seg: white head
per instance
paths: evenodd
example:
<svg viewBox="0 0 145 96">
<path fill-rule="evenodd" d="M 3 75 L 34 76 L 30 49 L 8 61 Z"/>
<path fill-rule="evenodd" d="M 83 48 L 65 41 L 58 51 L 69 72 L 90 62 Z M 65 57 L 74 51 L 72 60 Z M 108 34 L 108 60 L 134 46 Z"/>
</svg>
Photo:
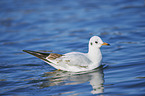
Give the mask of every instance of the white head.
<svg viewBox="0 0 145 96">
<path fill-rule="evenodd" d="M 94 62 L 98 62 L 99 65 L 98 66 L 101 64 L 102 63 L 100 63 L 102 59 L 102 55 L 100 49 L 101 46 L 104 45 L 110 45 L 108 43 L 104 43 L 101 39 L 101 38 L 97 36 L 94 36 L 90 38 L 89 45 L 88 55 L 91 61 Z M 95 66 L 97 66 L 96 64 Z"/>
<path fill-rule="evenodd" d="M 96 48 L 96 49 L 101 47 L 103 45 L 110 45 L 107 43 L 103 42 L 101 38 L 97 36 L 93 36 L 92 38 L 91 36 L 89 43 L 89 47 Z"/>
</svg>

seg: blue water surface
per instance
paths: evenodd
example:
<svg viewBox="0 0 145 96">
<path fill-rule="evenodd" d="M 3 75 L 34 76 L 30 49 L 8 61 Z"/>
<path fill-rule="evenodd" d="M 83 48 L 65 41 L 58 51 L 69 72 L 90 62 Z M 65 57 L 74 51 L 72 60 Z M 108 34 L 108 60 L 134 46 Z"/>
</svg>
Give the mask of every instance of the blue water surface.
<svg viewBox="0 0 145 96">
<path fill-rule="evenodd" d="M 143 0 L 0 0 L 0 62 L 0 95 L 3 96 L 52 96 L 90 96 L 94 95 L 103 96 L 145 96 L 145 4 Z M 103 41 L 111 44 L 111 46 L 104 46 L 101 48 L 103 56 L 103 62 L 104 66 L 96 69 L 89 72 L 77 73 L 58 71 L 54 68 L 46 63 L 35 57 L 26 53 L 22 52 L 23 49 L 30 50 L 45 52 L 50 51 L 63 54 L 69 52 L 73 51 L 86 52 L 88 51 L 88 44 L 89 38 L 94 35 L 99 35 L 103 40 Z"/>
</svg>

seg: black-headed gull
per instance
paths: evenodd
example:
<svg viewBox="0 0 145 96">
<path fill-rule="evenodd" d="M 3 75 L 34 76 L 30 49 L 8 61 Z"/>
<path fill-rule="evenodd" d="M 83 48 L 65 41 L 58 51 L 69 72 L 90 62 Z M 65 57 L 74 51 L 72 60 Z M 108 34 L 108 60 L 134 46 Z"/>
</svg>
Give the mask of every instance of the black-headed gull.
<svg viewBox="0 0 145 96">
<path fill-rule="evenodd" d="M 89 46 L 89 48 L 88 53 L 74 52 L 72 52 L 64 54 L 49 53 L 35 52 L 37 51 L 23 50 L 23 51 L 35 56 L 41 59 L 49 64 L 55 68 L 60 70 L 76 72 L 82 71 L 86 71 L 94 69 L 100 66 L 101 65 L 102 55 L 100 49 L 101 46 L 104 45 L 109 45 L 108 43 L 104 43 L 101 39 L 101 38 L 97 36 L 94 36 L 90 38 L 88 46 Z"/>
</svg>

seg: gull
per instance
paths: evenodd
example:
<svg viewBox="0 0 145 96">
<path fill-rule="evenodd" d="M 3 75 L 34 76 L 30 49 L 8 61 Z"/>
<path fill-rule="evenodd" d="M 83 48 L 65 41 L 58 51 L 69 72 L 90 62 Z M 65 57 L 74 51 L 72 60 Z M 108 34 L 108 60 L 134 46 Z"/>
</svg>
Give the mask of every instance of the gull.
<svg viewBox="0 0 145 96">
<path fill-rule="evenodd" d="M 101 38 L 98 36 L 92 36 L 89 41 L 88 47 L 89 45 L 88 52 L 89 53 L 74 52 L 70 52 L 65 54 L 49 53 L 45 53 L 34 51 L 27 50 L 23 50 L 23 51 L 35 56 L 38 58 L 39 58 L 55 68 L 59 70 L 75 72 L 85 71 L 92 70 L 100 66 L 101 65 L 102 57 L 101 51 L 100 49 L 102 45 L 110 45 L 110 44 L 103 42 Z"/>
</svg>

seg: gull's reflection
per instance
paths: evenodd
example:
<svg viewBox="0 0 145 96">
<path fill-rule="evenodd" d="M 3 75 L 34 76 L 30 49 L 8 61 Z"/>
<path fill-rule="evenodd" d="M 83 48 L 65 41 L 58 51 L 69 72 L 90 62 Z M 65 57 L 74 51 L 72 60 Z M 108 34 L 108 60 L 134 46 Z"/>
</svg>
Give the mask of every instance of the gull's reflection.
<svg viewBox="0 0 145 96">
<path fill-rule="evenodd" d="M 90 80 L 90 85 L 92 86 L 93 90 L 92 89 L 91 93 L 96 94 L 103 93 L 104 92 L 104 88 L 103 84 L 104 82 L 104 78 L 103 69 L 99 69 L 98 71 L 91 73 L 91 77 L 92 76 Z"/>
<path fill-rule="evenodd" d="M 104 89 L 103 85 L 104 81 L 103 67 L 99 67 L 101 68 L 98 68 L 94 70 L 88 72 L 74 73 L 70 72 L 58 71 L 57 70 L 52 72 L 48 72 L 44 73 L 42 77 L 43 77 L 43 80 L 41 80 L 41 84 L 39 86 L 40 88 L 51 87 L 49 86 L 65 85 L 74 85 L 83 83 L 88 82 L 90 82 L 88 83 L 92 86 L 92 90 L 91 92 L 92 94 L 96 94 L 103 93 Z"/>
</svg>

